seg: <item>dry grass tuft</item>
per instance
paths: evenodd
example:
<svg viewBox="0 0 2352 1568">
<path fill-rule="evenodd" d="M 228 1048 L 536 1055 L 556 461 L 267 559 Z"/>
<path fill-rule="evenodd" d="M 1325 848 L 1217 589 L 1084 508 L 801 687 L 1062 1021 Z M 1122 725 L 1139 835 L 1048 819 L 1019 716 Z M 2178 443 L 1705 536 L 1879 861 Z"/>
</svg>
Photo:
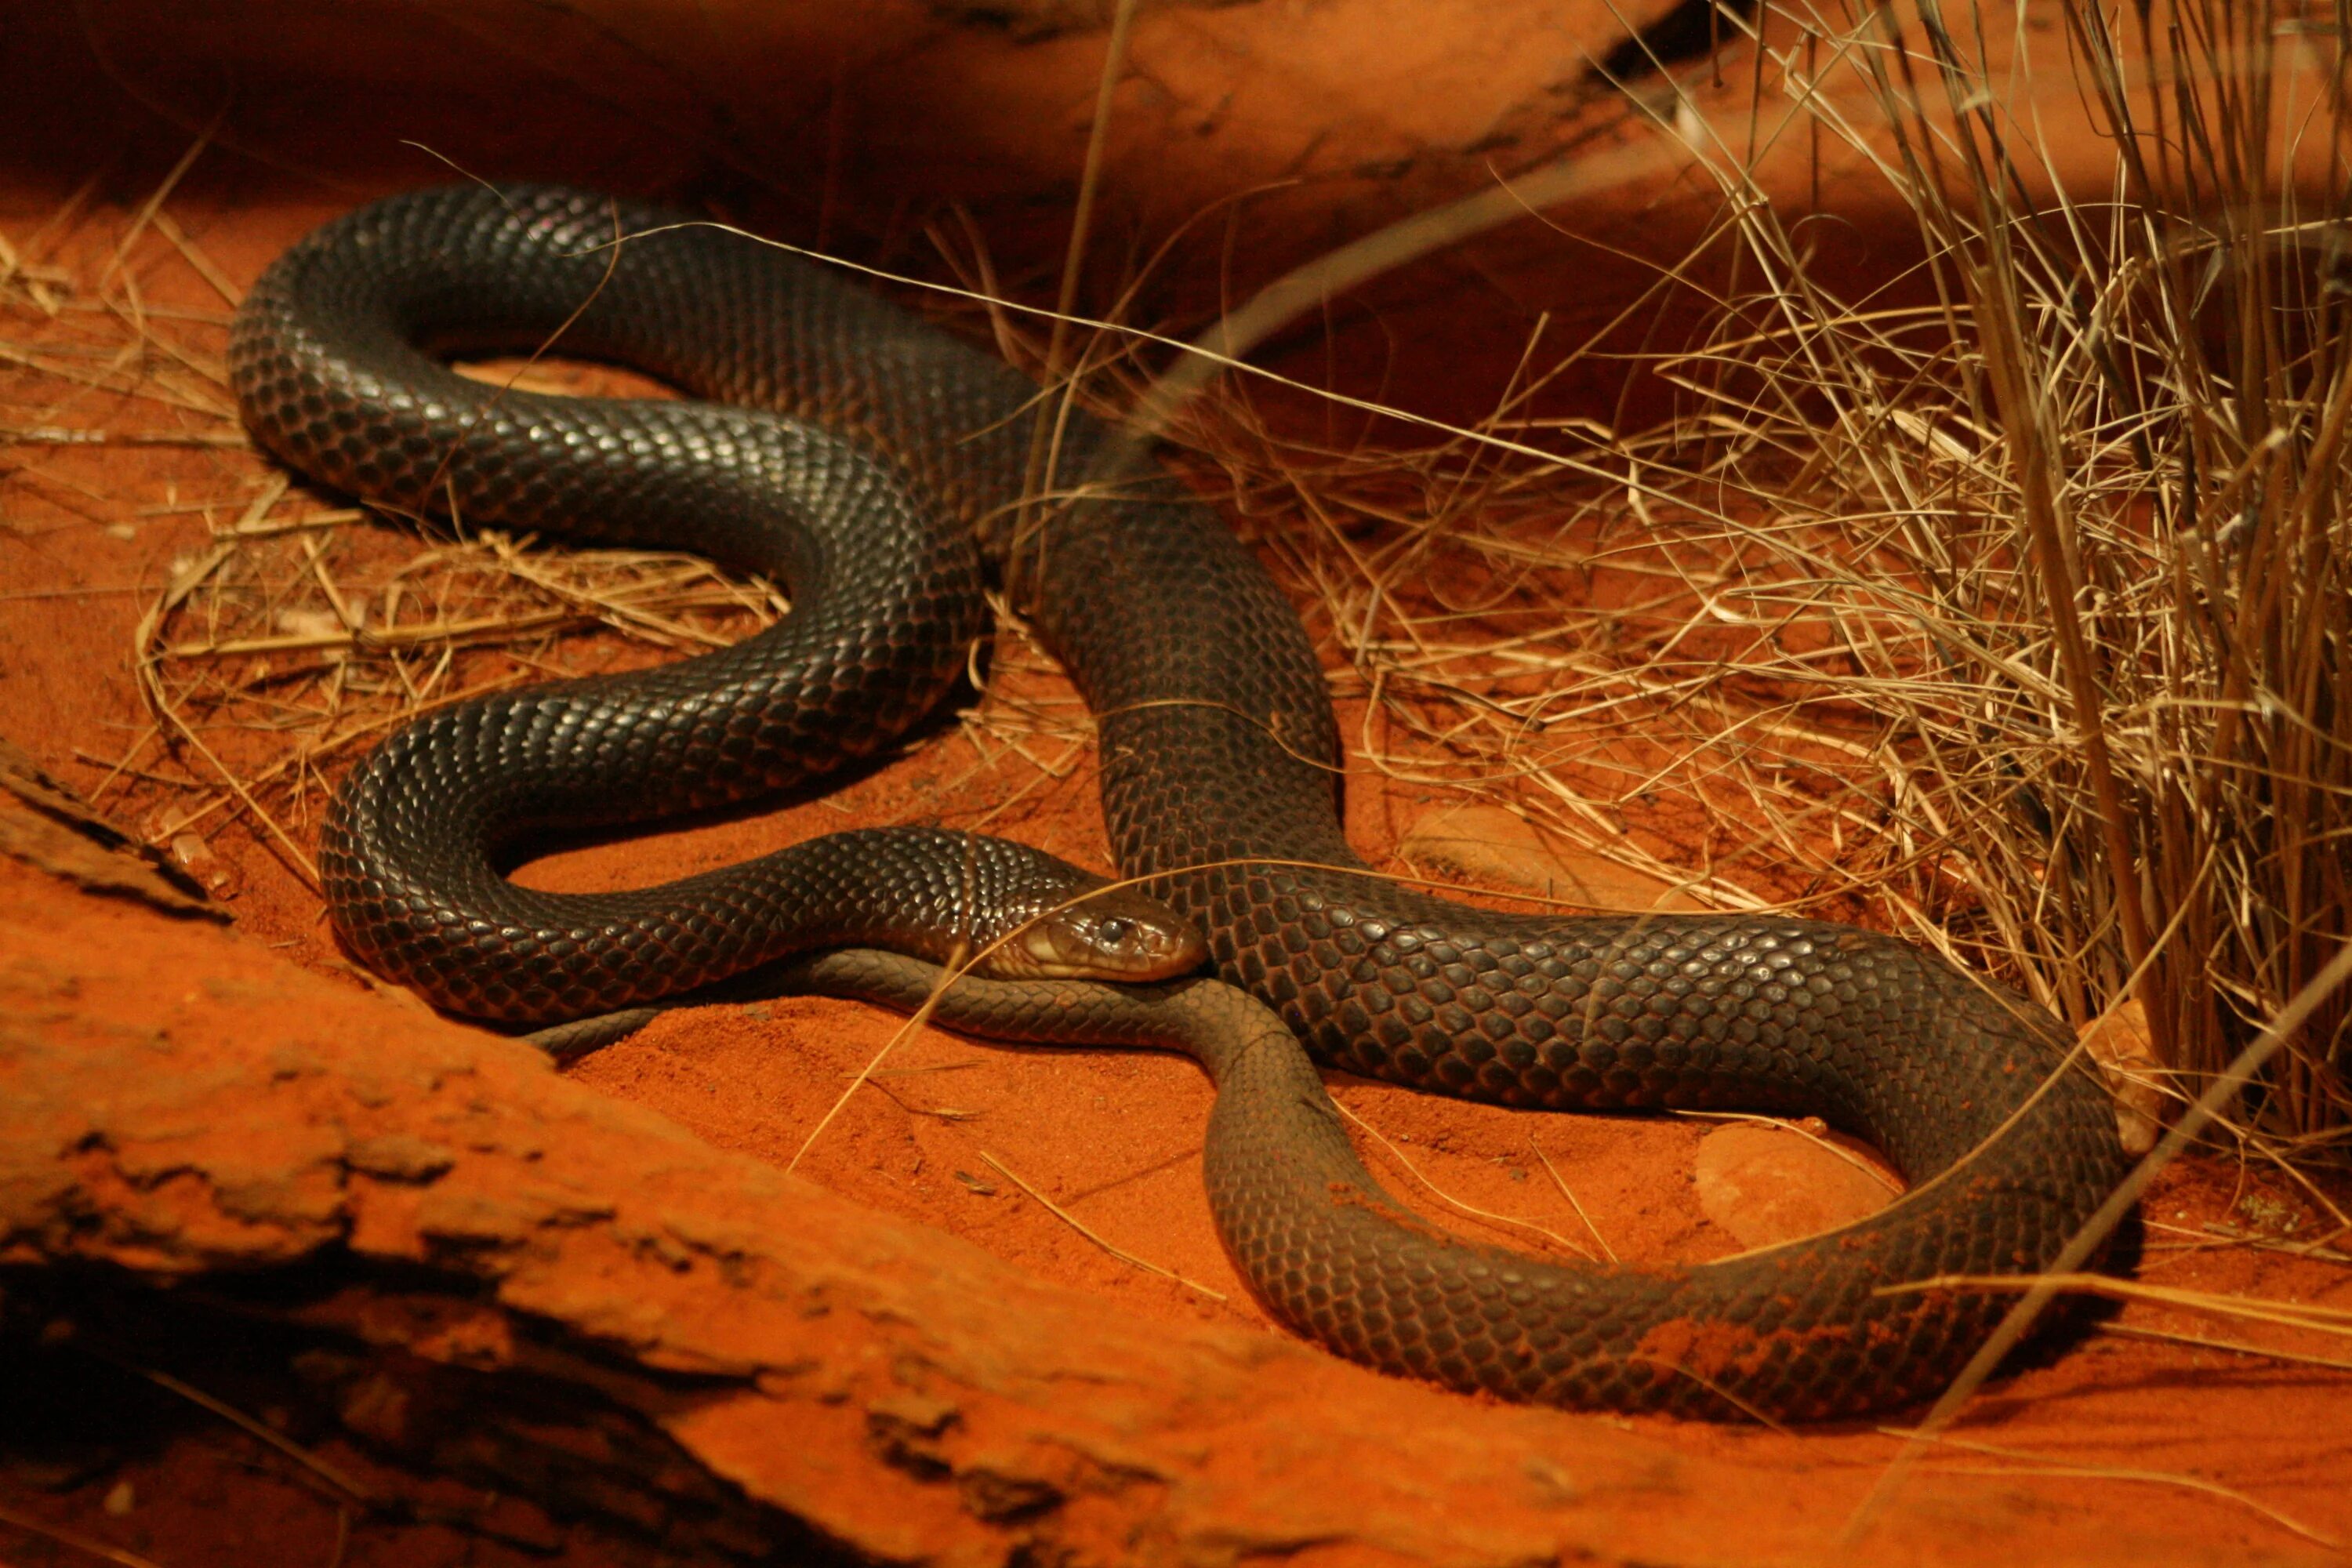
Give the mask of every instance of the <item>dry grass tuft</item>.
<svg viewBox="0 0 2352 1568">
<path fill-rule="evenodd" d="M 2352 940 L 2352 541 L 2345 435 L 2352 397 L 2341 34 L 2254 0 L 2165 0 L 2145 26 L 2072 4 L 2063 47 L 1998 15 L 1782 12 L 1762 47 L 1759 100 L 1795 106 L 1728 131 L 1685 100 L 1660 112 L 1725 197 L 1712 248 L 1661 274 L 1726 279 L 1698 341 L 1628 366 L 1678 388 L 1681 412 L 1655 429 L 1624 432 L 1530 419 L 1532 394 L 1578 358 L 1533 341 L 1519 384 L 1481 426 L 1411 454 L 1276 440 L 1234 379 L 1188 429 L 1227 471 L 1236 504 L 1312 595 L 1367 707 L 1353 741 L 1390 776 L 1498 800 L 1558 834 L 1740 906 L 1857 912 L 2016 982 L 2078 1027 L 2128 1011 L 2153 1038 L 2167 1093 L 2190 1098 Z M 1809 269 L 1796 181 L 1769 153 L 1808 138 L 1836 150 L 1916 217 L 1923 266 L 1881 296 L 1843 299 Z M 2251 1153 L 2319 1157 L 2338 1150 L 2352 1118 L 2352 996 L 2336 993 L 2309 1014 L 2231 1122 Z M 2053 151 L 2043 122 L 2085 113 L 2107 172 L 2083 195 L 2084 157 Z M 1675 844 L 1645 832 L 1660 795 L 1695 803 L 1701 825 Z"/>
<path fill-rule="evenodd" d="M 283 519 L 260 507 L 261 514 L 215 531 L 222 543 L 187 564 L 143 626 L 138 654 L 159 733 L 176 733 L 225 760 L 215 770 L 224 787 L 176 812 L 175 834 L 241 802 L 277 823 L 313 818 L 331 785 L 327 771 L 419 712 L 486 692 L 578 672 L 572 639 L 605 630 L 671 657 L 729 644 L 773 622 L 789 605 L 771 584 L 731 577 L 697 557 L 662 552 L 547 549 L 496 532 L 402 538 L 390 548 L 381 530 L 350 531 L 364 513 L 293 510 Z"/>
</svg>

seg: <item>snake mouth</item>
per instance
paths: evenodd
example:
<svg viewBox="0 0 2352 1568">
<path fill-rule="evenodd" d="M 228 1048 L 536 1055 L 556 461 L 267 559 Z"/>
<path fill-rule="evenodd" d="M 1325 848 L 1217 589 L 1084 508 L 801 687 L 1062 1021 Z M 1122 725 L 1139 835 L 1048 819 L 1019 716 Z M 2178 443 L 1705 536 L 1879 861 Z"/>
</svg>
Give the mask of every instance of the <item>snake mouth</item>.
<svg viewBox="0 0 2352 1568">
<path fill-rule="evenodd" d="M 1083 892 L 1070 901 L 1042 912 L 1015 931 L 987 966 L 990 973 L 1003 978 L 1079 979 L 1122 983 L 1153 982 L 1176 977 L 1200 966 L 1207 957 L 1206 941 L 1190 922 L 1159 901 L 1128 888 Z"/>
</svg>

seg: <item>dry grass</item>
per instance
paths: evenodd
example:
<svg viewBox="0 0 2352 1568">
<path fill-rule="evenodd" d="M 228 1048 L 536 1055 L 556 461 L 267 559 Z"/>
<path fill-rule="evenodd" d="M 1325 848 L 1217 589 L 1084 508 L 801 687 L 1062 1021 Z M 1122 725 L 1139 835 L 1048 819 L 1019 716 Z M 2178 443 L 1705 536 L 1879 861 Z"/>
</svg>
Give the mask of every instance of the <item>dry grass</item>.
<svg viewBox="0 0 2352 1568">
<path fill-rule="evenodd" d="M 174 558 L 135 634 L 133 656 L 148 720 L 121 752 L 83 759 L 103 769 L 95 795 L 137 787 L 152 838 L 208 865 L 204 841 L 239 816 L 298 872 L 310 875 L 305 832 L 344 761 L 417 712 L 487 691 L 593 668 L 722 646 L 771 623 L 789 606 L 772 584 L 732 578 L 694 556 L 622 551 L 583 551 L 454 527 L 392 534 L 362 510 L 325 507 L 278 476 L 222 472 L 138 516 L 198 514 L 211 542 Z M 236 289 L 169 216 L 169 179 L 97 261 L 77 268 L 33 264 L 0 237 L 0 363 L 15 372 L 0 411 L 0 445 L 37 455 L 8 477 L 70 501 L 106 505 L 111 498 L 40 465 L 41 452 L 127 447 L 243 450 L 220 352 Z M 158 243 L 221 295 L 221 310 L 155 310 L 141 295 Z M 524 379 L 537 390 L 592 390 L 596 375 L 491 365 L 485 380 Z M 81 221 L 85 201 L 77 197 L 21 247 L 30 255 Z"/>
<path fill-rule="evenodd" d="M 603 630 L 674 656 L 728 644 L 771 623 L 789 606 L 770 584 L 730 577 L 698 557 L 646 552 L 545 549 L 496 532 L 409 539 L 392 548 L 376 530 L 346 531 L 363 515 L 351 510 L 270 513 L 261 498 L 252 517 L 215 531 L 222 543 L 186 564 L 142 628 L 138 652 L 156 733 L 200 749 L 210 766 L 190 771 L 218 786 L 184 804 L 169 821 L 174 836 L 240 804 L 276 825 L 313 819 L 343 762 L 418 712 L 484 692 L 575 673 L 574 638 Z M 613 650 L 599 646 L 596 664 L 611 663 Z"/>
<path fill-rule="evenodd" d="M 1741 145 L 1826 140 L 1915 215 L 1925 264 L 1885 297 L 1842 299 L 1809 271 L 1786 168 L 1747 157 L 1689 101 L 1660 110 L 1726 196 L 1708 249 L 1662 273 L 1728 279 L 1696 343 L 1628 367 L 1674 383 L 1683 407 L 1659 428 L 1622 433 L 1528 418 L 1538 387 L 1584 353 L 1531 342 L 1521 381 L 1485 424 L 1410 454 L 1276 440 L 1236 384 L 1186 428 L 1226 468 L 1238 506 L 1312 594 L 1367 705 L 1352 741 L 1391 776 L 1496 799 L 1570 839 L 1707 891 L 1723 904 L 1857 912 L 2011 979 L 2080 1027 L 2123 1008 L 2143 1019 L 2179 1097 L 2191 1096 L 2352 939 L 2352 522 L 2347 522 L 2345 426 L 2352 406 L 2339 47 L 2298 13 L 2244 0 L 2173 0 L 2144 32 L 2074 5 L 2065 43 L 2009 35 L 2000 16 L 1782 15 L 1763 53 L 1761 98 L 1802 100 Z M 2320 1157 L 2337 1148 L 2352 1110 L 2344 1072 L 2352 996 L 2323 999 L 2231 1116 L 2250 1152 Z M 2109 140 L 2114 171 L 2085 198 L 2042 140 L 2042 118 L 2075 116 L 2078 91 Z M 1658 794 L 1697 804 L 1699 829 L 1649 836 Z"/>
<path fill-rule="evenodd" d="M 1990 80 L 1928 11 L 1924 40 L 1952 134 L 1898 74 L 1879 69 L 1873 82 L 1903 149 L 1898 184 L 1919 216 L 1943 294 L 1931 353 L 1901 359 L 1906 420 L 1874 420 L 1885 452 L 1906 458 L 1900 494 L 1946 497 L 1936 529 L 1906 528 L 1920 582 L 1935 586 L 1923 626 L 1964 698 L 1889 703 L 1888 713 L 1937 763 L 1921 805 L 1952 827 L 1982 920 L 2006 960 L 2076 1021 L 2136 993 L 2164 1058 L 2195 1078 L 2215 1072 L 2352 939 L 2352 534 L 2342 506 L 2352 364 L 2342 340 L 2342 111 L 2338 71 L 2298 40 L 2286 10 L 2234 0 L 2182 0 L 2158 12 L 2153 40 L 2081 5 L 2067 11 L 2080 80 L 2118 153 L 2116 200 L 2027 205 L 2012 194 L 2034 174 L 2031 124 L 2003 123 L 1986 101 Z M 2341 1073 L 2352 996 L 2324 999 L 2267 1072 L 2257 1116 L 2264 1131 L 2316 1148 L 2345 1126 L 2352 1100 Z M 1855 498 L 1893 510 L 1896 488 L 1859 472 Z M 1973 765 L 1943 764 L 1974 732 Z"/>
</svg>

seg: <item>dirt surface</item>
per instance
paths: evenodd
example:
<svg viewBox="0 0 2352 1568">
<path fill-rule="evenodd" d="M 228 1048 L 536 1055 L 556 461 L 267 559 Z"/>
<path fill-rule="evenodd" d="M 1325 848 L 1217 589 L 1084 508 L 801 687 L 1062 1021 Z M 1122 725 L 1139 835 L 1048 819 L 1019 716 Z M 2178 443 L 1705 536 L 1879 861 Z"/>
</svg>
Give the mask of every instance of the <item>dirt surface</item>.
<svg viewBox="0 0 2352 1568">
<path fill-rule="evenodd" d="M 1368 1377 L 1276 1335 L 1230 1268 L 1208 1220 L 1199 1172 L 1208 1086 L 1190 1062 L 1135 1054 L 1005 1051 L 823 1001 L 682 1011 L 558 1077 L 509 1043 L 437 1020 L 355 975 L 330 941 L 304 871 L 317 801 L 287 817 L 283 842 L 231 811 L 175 831 L 176 816 L 218 785 L 202 752 L 153 746 L 130 650 L 156 595 L 257 500 L 288 518 L 333 502 L 270 495 L 271 470 L 231 437 L 217 384 L 218 325 L 239 286 L 313 223 L 417 174 L 355 156 L 331 187 L 207 152 L 156 208 L 158 123 L 143 121 L 89 158 L 47 128 L 53 162 L 22 163 L 0 194 L 0 272 L 46 289 L 56 312 L 37 322 L 12 299 L 6 338 L 47 345 L 46 368 L 0 364 L 1 730 L 58 779 L 170 846 L 236 916 L 230 931 L 169 919 L 51 877 L 30 834 L 7 840 L 8 1058 L 62 1120 L 18 1137 L 13 1260 L 79 1256 L 163 1275 L 216 1266 L 289 1268 L 331 1250 L 468 1271 L 496 1308 L 557 1343 L 616 1342 L 672 1373 L 694 1361 L 664 1335 L 793 1336 L 767 1314 L 799 1289 L 848 1291 L 860 1331 L 716 1370 L 730 1397 L 681 1415 L 666 1384 L 614 1398 L 756 1505 L 751 1530 L 791 1514 L 871 1553 L 983 1562 L 1030 1538 L 1102 1562 L 1131 1550 L 1205 1562 L 1276 1551 L 1303 1562 L 1802 1561 L 1827 1556 L 1902 1442 L 1868 1427 L 1792 1434 L 1519 1412 Z M 2090 1338 L 1990 1389 L 1898 1489 L 1859 1549 L 1889 1561 L 2305 1561 L 2351 1539 L 2345 1372 L 2144 1337 L 2180 1333 L 2340 1359 L 2340 1342 L 2137 1302 Z M 1674 1120 L 1539 1115 L 1457 1104 L 1337 1078 L 1373 1169 L 1409 1195 L 1425 1180 L 1518 1227 L 1424 1210 L 1482 1238 L 1659 1262 L 1703 1260 L 1880 1202 L 1878 1183 L 1797 1134 Z M 1108 868 L 1085 732 L 1059 676 L 1008 638 L 986 701 L 1057 715 L 1067 733 L 1013 742 L 982 721 L 944 730 L 831 796 L 682 831 L 551 855 L 524 876 L 559 889 L 642 883 L 742 858 L 792 837 L 869 822 L 985 826 Z M 204 1428 L 90 1473 L 0 1470 L 5 1510 L 180 1563 L 332 1552 L 341 1504 L 292 1504 L 284 1458 Z M 2352 1307 L 2352 1273 L 2281 1249 L 2327 1223 L 2318 1202 L 2273 1175 L 2211 1160 L 2169 1173 L 2155 1193 L 2145 1280 Z M 346 1078 L 368 1059 L 442 1065 L 478 1080 L 499 1133 L 421 1184 L 503 1202 L 518 1172 L 563 1170 L 589 1219 L 530 1218 L 459 1258 L 402 1194 L 420 1183 L 337 1143 L 373 1116 L 395 1139 L 439 1115 L 431 1088 L 348 1102 Z M 1660 893 L 1527 843 L 1481 863 L 1453 798 L 1350 760 L 1348 825 L 1367 856 L 1524 892 L 1581 887 L 1629 904 Z M 791 1291 L 697 1295 L 680 1330 L 654 1310 L 676 1283 L 609 1247 L 639 1196 L 667 1222 L 702 1204 L 783 1258 L 785 1226 L 806 1237 Z M 1050 1477 L 1072 1503 L 1040 1528 L 971 1476 L 1036 1479 L 989 1447 L 1104 1417 L 1068 1386 L 1127 1366 L 1152 1485 Z M 937 1378 L 998 1393 L 967 1410 L 935 1473 L 878 1457 L 871 1420 L 911 1420 L 871 1359 L 907 1352 L 906 1290 L 966 1339 L 919 1352 Z M 23 1173 L 69 1151 L 172 1143 L 171 1116 L 199 1114 L 215 1134 L 189 1168 L 235 1163 L 301 1179 L 243 1207 L 175 1187 L 169 1158 L 135 1172 L 75 1165 L 67 1198 L 26 1200 Z M 79 329 L 130 310 L 172 321 L 179 350 L 112 374 Z M 371 1545 L 363 1530 L 347 1561 L 499 1561 L 525 1548 L 473 1531 Z M 107 1123 L 104 1084 L 163 1076 L 140 1126 Z M 561 668 L 593 669 L 647 657 L 608 637 L 562 644 Z M 26 1214 L 137 1214 L 152 1199 L 152 1230 L 30 1221 Z M 601 1562 L 607 1545 L 530 1526 L 530 1547 Z M 1184 12 L 1152 19 L 1173 72 L 1184 30 L 1226 26 Z M 1425 300 L 1397 316 L 1399 341 L 1429 341 L 1444 313 Z M 425 1360 L 467 1358 L 412 1327 L 382 1335 Z M 399 1443 L 343 1400 L 342 1420 L 383 1449 Z M 1667 802 L 1641 826 L 1665 839 L 1688 830 Z M 256 767 L 278 742 L 258 733 L 225 762 Z M 88 444 L 39 437 L 60 428 L 142 438 Z M 677 167 L 636 168 L 634 187 L 677 181 Z M 826 1402 L 825 1377 L 851 1379 L 855 1400 Z M 273 1089 L 271 1060 L 310 1088 Z"/>
</svg>

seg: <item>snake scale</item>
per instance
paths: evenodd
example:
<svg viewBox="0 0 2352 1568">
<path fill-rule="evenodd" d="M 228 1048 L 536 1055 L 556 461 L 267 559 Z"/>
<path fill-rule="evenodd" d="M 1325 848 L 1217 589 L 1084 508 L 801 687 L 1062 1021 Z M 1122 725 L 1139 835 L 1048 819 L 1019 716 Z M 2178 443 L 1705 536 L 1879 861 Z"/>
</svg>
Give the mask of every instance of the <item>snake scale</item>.
<svg viewBox="0 0 2352 1568">
<path fill-rule="evenodd" d="M 455 1011 L 524 1021 L 576 1016 L 694 987 L 771 954 L 753 928 L 798 899 L 807 868 L 757 861 L 593 904 L 594 920 L 506 881 L 496 862 L 520 835 L 630 821 L 759 796 L 875 752 L 949 689 L 982 623 L 972 595 L 984 572 L 1017 573 L 1034 624 L 1073 676 L 1098 724 L 1102 798 L 1118 863 L 1199 928 L 1222 980 L 1166 982 L 1132 994 L 1073 981 L 961 983 L 949 1014 L 989 1033 L 1052 1035 L 1090 1010 L 1099 1038 L 1181 1044 L 1202 1057 L 1219 1088 L 1205 1158 L 1213 1214 L 1242 1273 L 1280 1321 L 1372 1366 L 1516 1399 L 1716 1416 L 1828 1417 L 1903 1404 L 1935 1391 L 1983 1340 L 2005 1301 L 1972 1289 L 1883 1290 L 1942 1275 L 2031 1271 L 2048 1261 L 2110 1190 L 2120 1161 L 2109 1105 L 2046 1013 L 1901 941 L 1859 929 L 1751 913 L 1541 919 L 1477 910 L 1366 875 L 1339 827 L 1337 730 L 1312 644 L 1272 578 L 1208 506 L 1129 464 L 1013 546 L 1039 418 L 1053 418 L 1059 474 L 1100 471 L 1118 444 L 1109 426 L 1061 414 L 1010 367 L 811 263 L 657 209 L 551 187 L 464 187 L 391 197 L 328 224 L 271 266 L 238 312 L 230 368 L 247 425 L 265 447 L 312 477 L 392 507 L 602 541 L 686 548 L 787 581 L 796 610 L 761 637 L 650 672 L 496 697 L 435 712 L 375 750 L 336 797 L 320 857 L 336 929 L 357 955 Z M 1824 1236 L 1700 1266 L 1564 1267 L 1459 1240 L 1411 1217 L 1358 1164 L 1297 1038 L 1324 1066 L 1505 1105 L 1570 1109 L 1696 1108 L 1816 1115 L 1885 1149 L 1912 1189 L 1878 1215 Z M 562 353 L 617 361 L 675 384 L 690 401 L 565 399 L 497 389 L 455 375 L 440 353 L 540 344 L 560 330 Z M 954 835 L 888 849 L 882 875 L 939 880 Z M 803 963 L 878 995 L 908 985 L 852 954 Z"/>
</svg>

